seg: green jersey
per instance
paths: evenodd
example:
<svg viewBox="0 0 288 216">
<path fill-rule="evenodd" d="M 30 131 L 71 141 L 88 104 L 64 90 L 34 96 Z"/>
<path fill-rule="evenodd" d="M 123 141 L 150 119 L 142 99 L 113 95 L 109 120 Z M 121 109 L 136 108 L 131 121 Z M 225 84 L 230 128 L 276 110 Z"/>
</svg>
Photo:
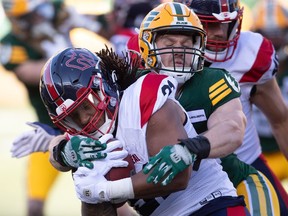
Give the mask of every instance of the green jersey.
<svg viewBox="0 0 288 216">
<path fill-rule="evenodd" d="M 203 72 L 195 73 L 192 78 L 181 87 L 178 98 L 179 102 L 186 110 L 195 129 L 199 134 L 205 132 L 207 129 L 207 121 L 212 113 L 219 107 L 231 100 L 240 97 L 240 89 L 236 80 L 226 71 L 222 69 L 210 68 L 204 68 Z M 235 187 L 248 176 L 257 172 L 254 168 L 238 159 L 235 154 L 233 154 L 222 159 L 223 170 L 226 171 L 230 179 Z"/>
<path fill-rule="evenodd" d="M 26 43 L 18 38 L 11 32 L 5 36 L 1 39 L 0 43 L 1 43 L 0 47 L 1 55 L 0 60 L 1 58 L 1 63 L 6 70 L 13 72 L 14 69 L 23 63 L 29 60 L 39 60 L 44 59 L 44 56 L 36 50 L 31 47 Z M 29 99 L 36 112 L 38 120 L 43 123 L 50 124 L 52 127 L 52 123 L 44 105 L 40 97 L 39 91 L 39 87 L 35 85 L 30 85 L 23 83 L 26 88 L 28 93 Z"/>
<path fill-rule="evenodd" d="M 29 39 L 23 39 L 11 29 L 8 33 L 1 38 L 0 43 L 0 61 L 3 67 L 7 70 L 12 72 L 19 66 L 29 60 L 45 60 L 46 58 L 44 55 L 43 50 L 41 50 L 39 45 L 40 41 L 38 42 L 31 38 Z M 40 122 L 53 126 L 52 122 L 41 99 L 39 92 L 39 85 L 30 85 L 26 83 L 23 83 L 27 89 L 29 100 L 36 112 L 37 117 Z M 63 0 L 53 0 L 53 6 L 57 15 L 61 10 L 61 8 L 64 2 Z"/>
</svg>

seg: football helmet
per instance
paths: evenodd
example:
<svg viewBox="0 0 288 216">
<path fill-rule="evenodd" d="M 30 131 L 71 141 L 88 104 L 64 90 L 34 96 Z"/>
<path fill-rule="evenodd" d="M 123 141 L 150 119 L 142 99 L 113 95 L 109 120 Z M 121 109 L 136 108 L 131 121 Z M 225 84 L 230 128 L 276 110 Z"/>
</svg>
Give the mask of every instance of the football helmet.
<svg viewBox="0 0 288 216">
<path fill-rule="evenodd" d="M 13 32 L 19 36 L 30 35 L 35 36 L 41 35 L 42 31 L 46 32 L 51 30 L 46 30 L 54 18 L 56 13 L 56 11 L 52 1 L 42 0 L 2 0 L 2 5 L 5 13 L 11 22 L 12 26 Z"/>
<path fill-rule="evenodd" d="M 149 12 L 141 23 L 139 34 L 139 46 L 141 55 L 145 62 L 146 67 L 151 68 L 161 74 L 165 74 L 173 77 L 177 80 L 179 84 L 183 84 L 187 80 L 191 78 L 195 72 L 199 72 L 203 69 L 204 59 L 204 53 L 206 41 L 206 36 L 201 23 L 197 16 L 184 4 L 173 2 L 169 2 L 167 3 L 163 3 Z M 156 41 L 157 37 L 164 34 L 184 35 L 191 36 L 193 43 L 192 47 L 181 46 L 176 47 L 173 45 L 162 48 L 157 48 Z M 161 60 L 161 57 L 168 54 L 173 55 L 173 67 L 165 66 Z M 174 58 L 177 54 L 182 56 L 183 66 L 176 66 L 176 62 Z M 183 65 L 188 58 L 187 55 L 192 56 L 190 66 Z"/>
<path fill-rule="evenodd" d="M 68 48 L 49 59 L 43 68 L 41 73 L 40 90 L 40 95 L 53 122 L 56 126 L 72 135 L 83 135 L 97 139 L 104 134 L 113 132 L 115 127 L 115 121 L 118 111 L 119 98 L 118 95 L 118 90 L 113 73 L 103 72 L 100 58 L 88 50 L 83 48 Z M 80 117 L 86 113 L 84 122 Z"/>
<path fill-rule="evenodd" d="M 286 45 L 288 45 L 288 8 L 283 5 L 280 1 L 262 1 L 255 5 L 254 16 L 254 21 L 252 26 L 252 30 L 260 33 L 264 36 L 271 40 L 277 51 L 282 48 Z"/>
<path fill-rule="evenodd" d="M 208 36 L 207 42 L 207 46 L 205 52 L 205 57 L 207 61 L 214 62 L 224 62 L 232 57 L 236 48 L 237 44 L 240 34 L 244 8 L 240 6 L 239 0 L 204 0 L 191 0 L 182 2 L 185 3 L 196 13 L 201 21 Z M 209 34 L 208 25 L 214 23 L 229 23 L 228 32 L 228 37 L 226 41 L 214 39 L 213 40 L 209 39 Z"/>
<path fill-rule="evenodd" d="M 8 17 L 17 17 L 25 15 L 35 10 L 39 5 L 40 5 L 47 1 L 45 0 L 2 0 L 2 5 L 5 12 Z"/>
</svg>

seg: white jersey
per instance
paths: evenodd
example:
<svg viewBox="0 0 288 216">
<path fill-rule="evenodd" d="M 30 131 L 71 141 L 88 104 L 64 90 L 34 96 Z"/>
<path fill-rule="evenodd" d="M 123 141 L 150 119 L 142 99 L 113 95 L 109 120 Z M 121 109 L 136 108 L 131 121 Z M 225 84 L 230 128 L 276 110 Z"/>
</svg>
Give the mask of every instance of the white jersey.
<svg viewBox="0 0 288 216">
<path fill-rule="evenodd" d="M 155 74 L 150 73 L 140 78 L 133 84 L 125 90 L 119 107 L 118 124 L 116 137 L 124 143 L 124 147 L 135 160 L 135 164 L 136 172 L 140 172 L 142 168 L 148 161 L 149 155 L 147 150 L 146 137 L 146 132 L 147 124 L 151 115 L 161 108 L 165 102 L 170 99 L 181 105 L 174 99 L 177 86 L 177 82 L 174 78 L 163 75 Z M 192 172 L 188 186 L 185 190 L 173 193 L 165 197 L 159 197 L 149 200 L 149 203 L 154 202 L 151 206 L 147 205 L 147 209 L 151 212 L 149 215 L 162 216 L 173 215 L 188 215 L 205 205 L 208 201 L 221 196 L 237 196 L 236 191 L 229 179 L 226 173 L 222 171 L 222 168 L 215 159 L 206 159 L 201 162 L 200 170 Z M 191 123 L 188 120 L 184 127 L 189 137 L 195 137 L 196 133 Z M 147 199 L 136 200 L 135 207 L 142 207 L 148 203 Z M 186 111 L 182 108 L 184 113 Z"/>
<path fill-rule="evenodd" d="M 238 155 L 239 159 L 249 164 L 253 163 L 261 154 L 261 148 L 259 139 L 252 116 L 252 105 L 250 102 L 250 95 L 253 85 L 262 84 L 273 78 L 277 69 L 278 63 L 276 56 L 276 54 L 271 42 L 259 34 L 251 32 L 242 32 L 238 41 L 238 45 L 232 58 L 224 62 L 213 62 L 210 67 L 223 68 L 230 72 L 235 79 L 239 82 L 242 94 L 240 98 L 247 120 L 247 124 L 243 143 L 240 148 L 237 149 L 235 153 Z"/>
</svg>

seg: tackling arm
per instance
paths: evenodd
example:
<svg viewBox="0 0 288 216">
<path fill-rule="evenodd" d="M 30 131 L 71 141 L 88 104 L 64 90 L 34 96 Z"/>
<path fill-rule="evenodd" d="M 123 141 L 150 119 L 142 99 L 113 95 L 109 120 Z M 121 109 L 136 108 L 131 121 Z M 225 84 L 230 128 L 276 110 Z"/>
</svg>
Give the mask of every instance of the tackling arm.
<svg viewBox="0 0 288 216">
<path fill-rule="evenodd" d="M 288 138 L 287 134 L 288 128 L 288 109 L 285 103 L 283 98 L 279 87 L 275 78 L 261 85 L 257 85 L 255 93 L 251 97 L 251 102 L 255 104 L 266 116 L 270 124 L 275 138 L 278 144 L 280 149 L 288 160 Z"/>
<path fill-rule="evenodd" d="M 183 111 L 176 103 L 171 100 L 167 100 L 163 107 L 154 114 L 150 119 L 147 126 L 146 137 L 147 146 L 148 150 L 150 156 L 154 156 L 165 146 L 174 144 L 179 143 L 178 139 L 184 139 L 188 137 L 186 132 L 184 129 L 183 124 L 185 120 L 185 115 Z M 159 185 L 147 184 L 146 181 L 147 176 L 141 172 L 134 176 L 132 176 L 132 180 L 134 191 L 135 197 L 140 198 L 149 198 L 153 197 L 166 195 L 176 191 L 185 189 L 187 185 L 190 178 L 191 172 L 191 166 L 180 173 L 173 179 L 172 183 L 164 187 L 159 187 Z"/>
<path fill-rule="evenodd" d="M 224 104 L 220 107 L 215 110 L 208 120 L 207 126 L 208 130 L 203 134 L 210 142 L 210 152 L 208 158 L 220 158 L 226 156 L 231 153 L 235 151 L 242 143 L 245 131 L 246 123 L 246 118 L 242 110 L 242 106 L 239 98 L 236 98 Z"/>
</svg>

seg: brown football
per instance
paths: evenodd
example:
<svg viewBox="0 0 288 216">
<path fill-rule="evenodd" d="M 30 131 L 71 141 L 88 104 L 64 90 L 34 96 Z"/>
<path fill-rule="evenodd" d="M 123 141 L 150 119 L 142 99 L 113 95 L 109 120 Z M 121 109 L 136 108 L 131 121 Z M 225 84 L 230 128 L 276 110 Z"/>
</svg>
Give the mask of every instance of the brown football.
<svg viewBox="0 0 288 216">
<path fill-rule="evenodd" d="M 111 169 L 105 176 L 106 179 L 112 181 L 121 179 L 126 178 L 131 176 L 135 173 L 135 169 L 133 160 L 131 156 L 132 155 L 128 155 L 127 157 L 122 160 L 124 160 L 128 162 L 128 166 L 126 167 L 116 167 Z M 119 203 L 115 204 L 117 208 L 121 206 L 126 202 L 121 202 L 123 203 Z M 107 141 L 107 145 L 109 145 L 109 142 L 111 142 L 118 139 L 114 138 Z M 122 150 L 122 148 L 118 148 L 113 151 L 117 151 Z"/>
</svg>

